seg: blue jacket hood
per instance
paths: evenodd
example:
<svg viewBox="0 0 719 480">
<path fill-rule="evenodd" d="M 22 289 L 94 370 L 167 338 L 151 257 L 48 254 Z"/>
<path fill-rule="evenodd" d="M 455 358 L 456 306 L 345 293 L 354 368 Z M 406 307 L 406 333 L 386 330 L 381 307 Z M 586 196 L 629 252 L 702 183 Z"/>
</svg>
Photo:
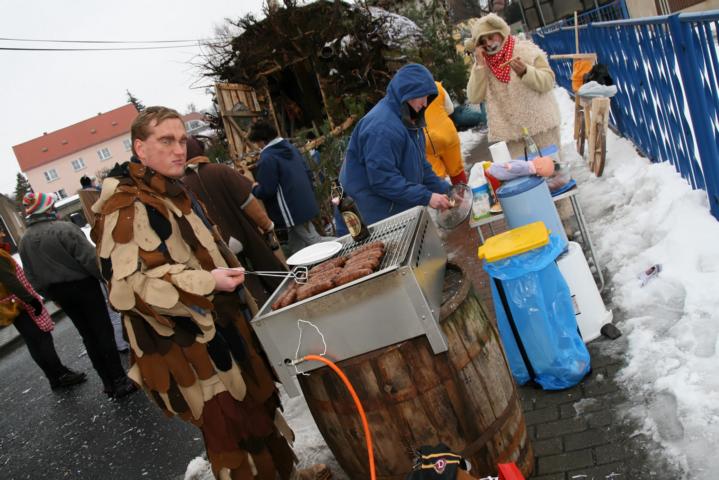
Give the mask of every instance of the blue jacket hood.
<svg viewBox="0 0 719 480">
<path fill-rule="evenodd" d="M 364 221 L 371 224 L 418 205 L 427 205 L 433 193 L 445 193 L 450 185 L 436 176 L 425 156 L 425 138 L 421 131 L 422 111 L 413 123 L 408 123 L 406 117 L 409 113 L 408 100 L 427 96 L 429 102 L 437 96 L 437 87 L 430 72 L 423 65 L 411 64 L 402 68 L 395 74 L 388 87 L 386 96 L 360 120 L 352 133 L 339 178 L 345 192 L 356 200 Z M 345 224 L 338 218 L 338 234 L 346 233 Z"/>
<path fill-rule="evenodd" d="M 408 64 L 399 69 L 390 82 L 387 88 L 387 93 L 386 97 L 387 101 L 399 108 L 407 101 L 416 98 L 428 96 L 428 105 L 438 95 L 438 91 L 432 75 L 427 68 L 419 64 Z"/>
</svg>

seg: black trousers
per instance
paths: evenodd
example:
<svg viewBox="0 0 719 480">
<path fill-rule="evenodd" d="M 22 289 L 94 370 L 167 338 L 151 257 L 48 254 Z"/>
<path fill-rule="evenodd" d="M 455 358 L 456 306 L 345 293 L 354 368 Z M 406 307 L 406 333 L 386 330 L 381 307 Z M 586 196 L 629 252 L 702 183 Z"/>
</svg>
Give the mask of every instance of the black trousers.
<svg viewBox="0 0 719 480">
<path fill-rule="evenodd" d="M 125 377 L 125 372 L 115 345 L 113 329 L 99 282 L 91 276 L 81 280 L 52 284 L 48 289 L 49 297 L 62 308 L 74 324 L 81 336 L 91 362 L 106 388 L 111 387 L 114 380 Z"/>
<path fill-rule="evenodd" d="M 45 375 L 51 383 L 56 382 L 61 375 L 70 372 L 62 363 L 56 351 L 51 333 L 42 331 L 32 319 L 25 311 L 21 311 L 20 315 L 16 317 L 13 323 L 23 339 L 31 356 L 37 365 L 41 368 Z"/>
</svg>

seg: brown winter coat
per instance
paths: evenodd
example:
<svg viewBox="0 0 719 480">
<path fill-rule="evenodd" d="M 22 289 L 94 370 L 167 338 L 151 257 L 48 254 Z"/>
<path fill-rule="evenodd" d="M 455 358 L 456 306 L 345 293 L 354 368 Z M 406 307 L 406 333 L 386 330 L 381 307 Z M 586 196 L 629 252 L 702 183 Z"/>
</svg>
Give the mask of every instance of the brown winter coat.
<svg viewBox="0 0 719 480">
<path fill-rule="evenodd" d="M 295 456 L 277 426 L 285 424 L 278 412 L 279 400 L 272 372 L 250 327 L 248 307 L 242 296 L 234 293 L 216 293 L 212 269 L 228 266 L 233 259 L 222 255 L 226 250 L 221 238 L 214 236 L 206 214 L 198 203 L 192 201 L 180 181 L 171 180 L 136 162 L 115 167 L 104 183 L 100 199 L 93 205 L 96 221 L 92 231 L 104 278 L 108 281 L 110 302 L 123 316 L 123 323 L 131 348 L 129 377 L 143 388 L 168 416 L 177 416 L 198 426 L 202 431 L 209 460 L 216 476 L 225 468 L 235 470 L 243 480 L 253 479 L 249 456 L 257 469 L 259 480 L 289 479 Z"/>
<path fill-rule="evenodd" d="M 204 156 L 191 160 L 191 168 L 187 169 L 183 182 L 204 204 L 210 218 L 219 227 L 223 240 L 229 244 L 230 236 L 242 243 L 243 251 L 237 255 L 243 265 L 252 270 L 268 270 L 272 271 L 285 270 L 284 266 L 277 258 L 260 234 L 272 229 L 272 223 L 259 203 L 251 194 L 252 182 L 229 166 L 211 163 Z M 246 284 L 259 306 L 263 305 L 272 293 L 281 283 L 282 278 L 262 277 L 247 275 Z"/>
</svg>

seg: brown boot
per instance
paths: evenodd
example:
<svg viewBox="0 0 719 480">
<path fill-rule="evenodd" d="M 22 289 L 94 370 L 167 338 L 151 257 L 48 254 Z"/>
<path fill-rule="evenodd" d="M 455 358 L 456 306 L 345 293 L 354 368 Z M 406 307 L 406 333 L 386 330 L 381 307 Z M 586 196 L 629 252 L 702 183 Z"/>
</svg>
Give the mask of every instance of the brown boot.
<svg viewBox="0 0 719 480">
<path fill-rule="evenodd" d="M 291 478 L 293 480 L 332 480 L 332 474 L 330 468 L 324 464 L 315 464 L 303 469 L 295 469 Z"/>
</svg>

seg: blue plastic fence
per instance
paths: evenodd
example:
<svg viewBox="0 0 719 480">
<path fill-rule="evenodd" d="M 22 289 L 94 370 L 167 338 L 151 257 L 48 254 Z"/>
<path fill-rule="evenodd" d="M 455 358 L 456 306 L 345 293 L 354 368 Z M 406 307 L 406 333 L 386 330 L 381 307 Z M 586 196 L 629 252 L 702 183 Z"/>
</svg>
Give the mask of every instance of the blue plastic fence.
<svg viewBox="0 0 719 480">
<path fill-rule="evenodd" d="M 629 18 L 625 0 L 616 0 L 616 1 L 594 9 L 585 12 L 578 15 L 577 22 L 580 25 L 585 25 L 591 22 L 609 21 Z M 536 32 L 543 33 L 549 33 L 557 30 L 561 28 L 574 25 L 574 18 L 571 17 L 566 19 L 560 20 L 551 24 L 536 30 Z"/>
<path fill-rule="evenodd" d="M 714 11 L 594 23 L 579 27 L 580 51 L 597 53 L 599 63 L 606 64 L 618 87 L 618 93 L 612 100 L 610 123 L 623 135 L 631 139 L 645 155 L 655 162 L 668 161 L 695 188 L 701 188 L 707 192 L 712 215 L 719 220 L 719 61 L 717 39 L 719 27 L 719 10 Z M 575 53 L 574 27 L 564 27 L 549 33 L 534 32 L 533 40 L 549 54 Z M 572 61 L 550 61 L 559 84 L 571 91 Z"/>
</svg>

